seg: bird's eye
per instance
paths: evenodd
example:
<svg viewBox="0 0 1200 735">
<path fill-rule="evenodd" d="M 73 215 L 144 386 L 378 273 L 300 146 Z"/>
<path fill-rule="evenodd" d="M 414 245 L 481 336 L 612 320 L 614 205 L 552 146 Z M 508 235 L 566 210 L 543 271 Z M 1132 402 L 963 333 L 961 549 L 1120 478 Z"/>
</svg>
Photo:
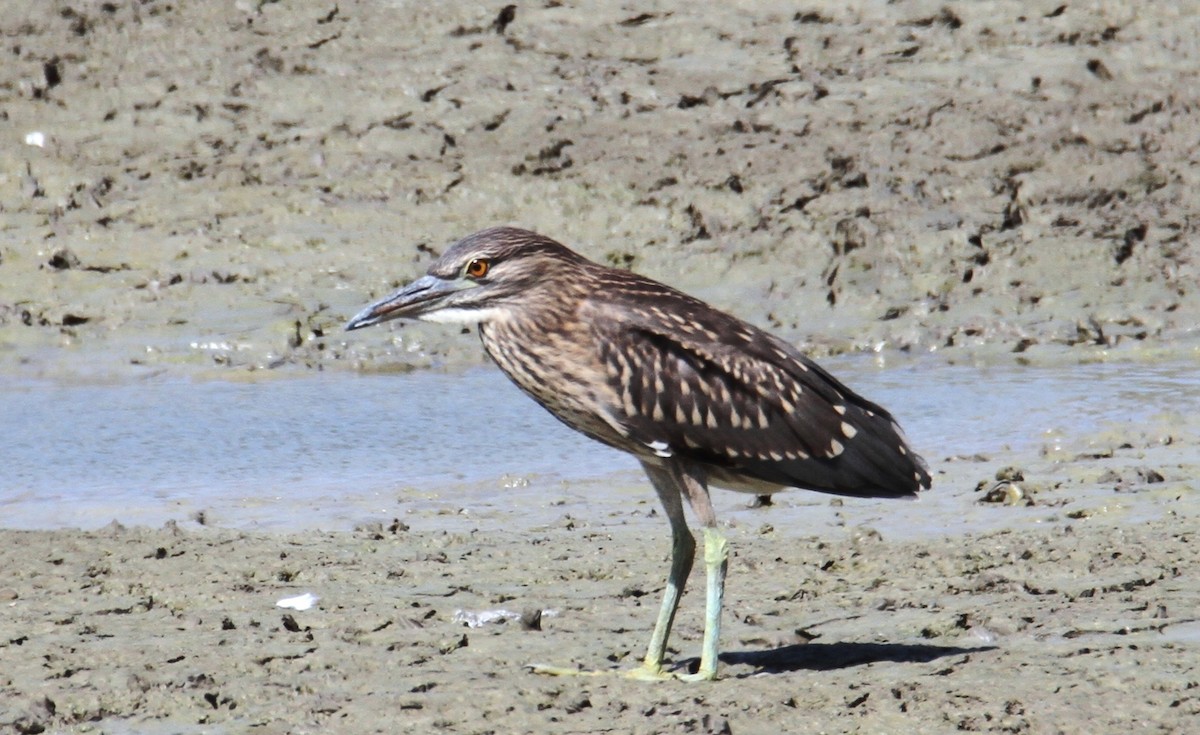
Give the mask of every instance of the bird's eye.
<svg viewBox="0 0 1200 735">
<path fill-rule="evenodd" d="M 464 272 L 468 276 L 476 279 L 485 277 L 489 271 L 490 265 L 490 261 L 485 258 L 478 258 L 470 261 L 466 267 Z"/>
</svg>

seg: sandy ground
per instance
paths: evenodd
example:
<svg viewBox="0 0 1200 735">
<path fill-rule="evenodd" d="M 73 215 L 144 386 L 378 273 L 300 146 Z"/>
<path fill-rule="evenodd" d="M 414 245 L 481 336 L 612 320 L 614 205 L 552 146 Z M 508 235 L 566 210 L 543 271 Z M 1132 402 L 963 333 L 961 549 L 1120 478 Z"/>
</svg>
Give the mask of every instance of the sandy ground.
<svg viewBox="0 0 1200 735">
<path fill-rule="evenodd" d="M 1200 274 L 1196 256 L 1199 17 L 1194 4 L 859 2 L 627 6 L 467 4 L 203 2 L 5 3 L 0 18 L 0 373 L 28 378 L 124 380 L 162 372 L 245 377 L 249 372 L 461 366 L 481 360 L 475 341 L 444 329 L 404 326 L 348 339 L 337 328 L 359 305 L 420 271 L 452 239 L 490 224 L 517 223 L 683 288 L 823 354 L 868 349 L 940 352 L 954 362 L 1195 359 Z M 419 528 L 289 537 L 195 528 L 111 529 L 97 533 L 0 531 L 0 725 L 21 732 L 303 732 L 443 729 L 458 732 L 1184 732 L 1200 710 L 1197 667 L 1194 422 L 1181 430 L 1116 441 L 1094 455 L 1017 457 L 1047 486 L 1064 473 L 1073 486 L 1158 498 L 1150 515 L 1064 515 L 1042 526 L 914 541 L 849 533 L 819 541 L 802 530 L 730 529 L 735 550 L 723 682 L 701 686 L 535 677 L 519 669 L 526 660 L 627 667 L 645 644 L 666 556 L 660 518 L 617 528 L 577 521 L 535 532 L 425 533 Z M 535 632 L 510 623 L 468 630 L 451 621 L 454 609 L 557 609 Z M 940 486 L 969 486 L 998 470 L 984 459 L 955 464 L 930 451 Z M 319 585 L 321 608 L 284 619 L 276 598 Z M 693 612 L 677 633 L 680 658 L 692 655 L 699 621 Z"/>
<path fill-rule="evenodd" d="M 1184 733 L 1200 714 L 1200 591 L 1196 586 L 1198 512 L 1189 483 L 1200 466 L 1192 441 L 1189 466 L 1166 467 L 1180 453 L 1159 441 L 1108 456 L 1036 462 L 1026 469 L 1045 481 L 1036 507 L 984 505 L 982 512 L 1010 516 L 1014 529 L 960 534 L 949 516 L 932 520 L 941 533 L 888 535 L 854 523 L 861 514 L 844 507 L 847 526 L 814 537 L 803 508 L 759 508 L 726 528 L 733 552 L 726 604 L 721 681 L 701 684 L 632 681 L 619 676 L 644 653 L 667 565 L 667 533 L 648 493 L 635 512 L 602 497 L 585 517 L 565 517 L 543 527 L 523 528 L 519 514 L 455 525 L 431 517 L 337 533 L 268 535 L 174 525 L 156 529 L 0 533 L 0 641 L 2 722 L 20 732 L 453 732 L 810 733 L 853 732 Z M 699 583 L 685 598 L 672 648 L 675 665 L 693 665 L 702 631 Z M 513 620 L 471 628 L 454 619 L 458 611 L 544 611 L 538 630 Z M 522 669 L 533 662 L 611 671 L 598 677 L 545 677 Z M 981 467 L 970 461 L 938 463 L 943 488 L 970 482 Z M 308 592 L 321 597 L 316 607 L 303 612 L 278 609 L 277 600 Z M 1148 479 L 1146 467 L 1161 467 L 1176 479 Z M 1099 484 L 1101 504 L 1078 501 Z M 1039 523 L 1025 515 L 1056 507 Z"/>
</svg>

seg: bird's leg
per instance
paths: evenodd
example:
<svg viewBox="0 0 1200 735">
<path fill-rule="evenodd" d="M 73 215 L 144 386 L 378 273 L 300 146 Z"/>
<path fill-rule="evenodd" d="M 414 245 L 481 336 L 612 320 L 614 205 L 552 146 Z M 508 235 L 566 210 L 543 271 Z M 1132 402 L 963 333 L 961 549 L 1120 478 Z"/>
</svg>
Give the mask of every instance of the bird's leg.
<svg viewBox="0 0 1200 735">
<path fill-rule="evenodd" d="M 680 677 L 689 680 L 710 680 L 716 678 L 716 673 L 719 649 L 720 619 L 723 601 L 728 552 L 726 538 L 714 527 L 705 527 L 703 531 L 707 585 L 705 627 L 700 666 L 696 674 Z"/>
<path fill-rule="evenodd" d="M 723 601 L 728 554 L 727 541 L 717 528 L 715 515 L 703 473 L 697 467 L 672 465 L 679 482 L 703 528 L 706 575 L 706 607 L 704 635 L 699 669 L 695 674 L 679 677 L 688 680 L 710 680 L 716 678 L 721 613 Z"/>
<path fill-rule="evenodd" d="M 702 470 L 673 462 L 664 467 L 642 464 L 658 494 L 672 529 L 672 553 L 671 566 L 659 613 L 647 652 L 642 665 L 626 674 L 631 678 L 651 680 L 675 678 L 691 681 L 716 679 L 721 612 L 727 564 L 727 542 L 716 526 L 716 520 Z M 699 670 L 695 674 L 677 675 L 663 672 L 663 663 L 670 633 L 683 591 L 694 562 L 695 540 L 687 525 L 682 500 L 685 494 L 703 528 L 707 585 L 705 627 Z M 584 671 L 536 664 L 529 667 L 537 673 L 553 675 L 598 675 L 606 672 Z"/>
<path fill-rule="evenodd" d="M 682 486 L 677 474 L 663 468 L 644 464 L 643 466 L 659 497 L 670 524 L 672 532 L 672 554 L 670 571 L 652 638 L 642 665 L 626 673 L 630 678 L 651 680 L 675 678 L 670 674 L 664 673 L 662 666 L 670 632 L 682 593 L 694 562 L 696 543 L 687 525 L 682 502 Z M 607 673 L 539 664 L 532 664 L 527 667 L 535 673 L 558 676 L 589 676 Z"/>
<path fill-rule="evenodd" d="M 663 678 L 662 665 L 670 632 L 682 593 L 694 562 L 695 540 L 687 526 L 682 504 L 680 487 L 672 473 L 660 468 L 644 464 L 644 468 L 658 494 L 671 526 L 672 536 L 672 548 L 671 565 L 659 613 L 643 665 L 629 674 L 635 678 Z"/>
</svg>

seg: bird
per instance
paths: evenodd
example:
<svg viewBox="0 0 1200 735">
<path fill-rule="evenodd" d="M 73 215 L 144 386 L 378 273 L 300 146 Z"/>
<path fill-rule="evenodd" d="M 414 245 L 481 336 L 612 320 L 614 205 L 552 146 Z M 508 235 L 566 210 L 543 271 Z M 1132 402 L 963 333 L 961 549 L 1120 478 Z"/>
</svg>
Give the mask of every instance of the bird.
<svg viewBox="0 0 1200 735">
<path fill-rule="evenodd" d="M 660 608 L 645 658 L 628 676 L 645 679 L 711 680 L 717 678 L 721 613 L 729 551 L 712 506 L 709 486 L 764 495 L 790 487 L 853 498 L 913 498 L 932 485 L 927 463 L 910 448 L 900 427 L 889 411 L 854 392 L 787 341 L 667 285 L 632 272 L 597 264 L 550 238 L 525 229 L 503 226 L 481 230 L 454 243 L 418 278 L 361 309 L 344 327 L 351 331 L 398 319 L 476 325 L 484 350 L 513 383 L 567 426 L 639 460 L 665 511 L 672 535 L 671 562 Z M 706 578 L 705 623 L 698 669 L 679 673 L 664 662 L 670 631 L 697 551 L 684 511 L 685 499 L 701 527 Z M 546 674 L 584 673 L 545 665 L 532 668 Z"/>
</svg>

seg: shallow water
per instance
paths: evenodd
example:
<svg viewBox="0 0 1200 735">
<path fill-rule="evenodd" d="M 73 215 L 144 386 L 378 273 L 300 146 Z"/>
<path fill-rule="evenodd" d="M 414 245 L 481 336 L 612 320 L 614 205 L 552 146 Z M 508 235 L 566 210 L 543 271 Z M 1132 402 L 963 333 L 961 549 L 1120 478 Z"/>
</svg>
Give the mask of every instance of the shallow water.
<svg viewBox="0 0 1200 735">
<path fill-rule="evenodd" d="M 656 502 L 632 458 L 587 440 L 561 425 L 490 368 L 455 374 L 420 373 L 380 376 L 333 373 L 249 383 L 158 380 L 99 385 L 75 385 L 0 379 L 0 525 L 12 528 L 98 527 L 110 522 L 151 524 L 204 517 L 205 522 L 234 528 L 334 529 L 416 515 L 446 529 L 487 522 L 535 527 L 568 515 L 589 520 L 650 513 Z M 881 369 L 866 355 L 825 361 L 840 378 L 899 417 L 912 443 L 936 468 L 947 457 L 987 454 L 986 475 L 1007 463 L 1005 456 L 1059 446 L 1084 446 L 1091 435 L 1151 421 L 1163 414 L 1195 415 L 1200 407 L 1200 380 L 1192 364 L 1114 364 L 1045 368 L 948 366 L 932 359 Z M 949 522 L 974 488 L 941 484 L 915 504 L 847 503 L 863 509 L 853 521 L 902 533 Z M 780 495 L 771 523 L 787 519 L 787 508 L 802 506 L 811 523 L 844 524 L 843 510 L 811 492 Z M 715 499 L 721 518 L 746 521 L 746 497 L 720 492 Z"/>
</svg>

